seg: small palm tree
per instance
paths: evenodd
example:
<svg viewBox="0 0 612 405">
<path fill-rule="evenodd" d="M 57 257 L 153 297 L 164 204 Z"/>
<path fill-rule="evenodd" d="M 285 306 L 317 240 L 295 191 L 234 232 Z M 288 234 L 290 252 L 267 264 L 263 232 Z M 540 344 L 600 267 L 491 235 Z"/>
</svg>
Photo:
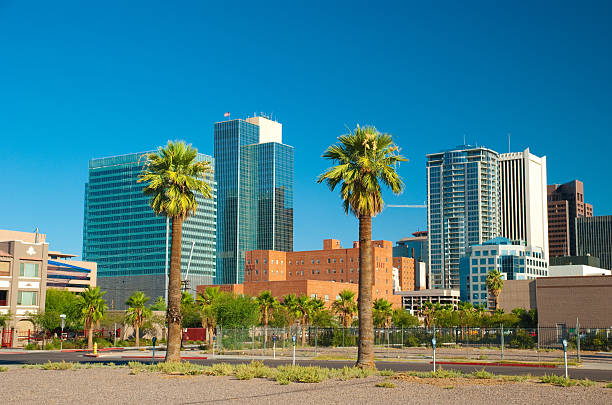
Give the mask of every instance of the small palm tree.
<svg viewBox="0 0 612 405">
<path fill-rule="evenodd" d="M 261 292 L 256 298 L 261 314 L 261 320 L 264 327 L 264 350 L 267 346 L 268 327 L 270 311 L 277 307 L 279 304 L 277 299 L 273 296 L 269 290 Z"/>
<path fill-rule="evenodd" d="M 284 296 L 282 302 L 282 306 L 286 308 L 288 314 L 290 319 L 297 321 L 301 318 L 301 313 L 299 309 L 299 305 L 297 295 L 291 293 Z"/>
<path fill-rule="evenodd" d="M 150 204 L 156 215 L 163 215 L 171 219 L 172 225 L 171 256 L 169 277 L 167 319 L 168 325 L 168 340 L 166 356 L 166 361 L 180 362 L 181 332 L 181 263 L 182 241 L 182 226 L 185 219 L 197 210 L 196 193 L 202 194 L 206 198 L 212 198 L 211 188 L 206 179 L 212 174 L 208 162 L 197 161 L 197 150 L 181 141 L 173 142 L 169 141 L 164 148 L 160 147 L 156 153 L 149 154 L 143 172 L 139 177 L 138 182 L 145 182 L 144 194 L 151 196 Z"/>
<path fill-rule="evenodd" d="M 494 304 L 492 308 L 490 308 L 491 312 L 495 311 L 498 306 L 498 299 L 503 287 L 504 281 L 502 275 L 499 271 L 495 269 L 489 272 L 486 277 L 486 285 L 489 292 L 493 298 L 493 304 Z"/>
<path fill-rule="evenodd" d="M 355 313 L 357 310 L 357 305 L 354 300 L 355 296 L 355 293 L 349 290 L 344 290 L 340 292 L 339 296 L 332 304 L 332 309 L 341 319 L 343 326 L 346 328 L 350 327 Z"/>
<path fill-rule="evenodd" d="M 399 194 L 403 189 L 403 182 L 396 171 L 398 164 L 407 160 L 399 154 L 399 148 L 394 144 L 391 135 L 379 133 L 374 127 L 357 127 L 353 133 L 339 137 L 339 143 L 331 146 L 326 150 L 322 157 L 338 164 L 331 167 L 318 177 L 318 183 L 325 182 L 332 191 L 340 185 L 340 194 L 345 212 L 354 214 L 359 220 L 359 291 L 358 298 L 359 340 L 357 366 L 361 367 L 374 368 L 374 337 L 372 313 L 372 294 L 374 263 L 372 255 L 371 230 L 372 217 L 380 213 L 384 206 L 381 183 L 389 187 L 394 194 Z"/>
<path fill-rule="evenodd" d="M 435 310 L 433 302 L 427 301 L 420 306 L 419 311 L 420 317 L 422 317 L 426 328 L 430 328 L 431 327 L 433 323 Z"/>
<path fill-rule="evenodd" d="M 375 300 L 373 304 L 373 317 L 377 324 L 376 326 L 379 327 L 389 328 L 391 325 L 391 321 L 393 313 L 392 305 L 386 299 L 380 298 Z"/>
<path fill-rule="evenodd" d="M 206 330 L 206 337 L 209 348 L 212 347 L 214 333 L 217 323 L 217 312 L 214 307 L 215 302 L 222 294 L 219 287 L 207 287 L 204 292 L 205 293 L 200 292 L 197 294 L 196 301 L 200 308 L 200 312 L 202 316 L 202 325 Z"/>
<path fill-rule="evenodd" d="M 78 303 L 82 320 L 85 328 L 88 332 L 88 349 L 93 350 L 93 327 L 103 319 L 104 319 L 108 306 L 106 305 L 106 301 L 103 297 L 106 293 L 106 291 L 101 291 L 99 287 L 88 287 L 86 291 L 81 292 L 78 297 Z"/>
<path fill-rule="evenodd" d="M 147 308 L 146 303 L 151 299 L 140 291 L 135 291 L 125 303 L 128 307 L 126 314 L 126 322 L 130 324 L 135 328 L 136 338 L 136 346 L 139 347 L 140 328 L 142 327 L 146 320 L 150 319 L 151 313 L 151 309 Z"/>
</svg>

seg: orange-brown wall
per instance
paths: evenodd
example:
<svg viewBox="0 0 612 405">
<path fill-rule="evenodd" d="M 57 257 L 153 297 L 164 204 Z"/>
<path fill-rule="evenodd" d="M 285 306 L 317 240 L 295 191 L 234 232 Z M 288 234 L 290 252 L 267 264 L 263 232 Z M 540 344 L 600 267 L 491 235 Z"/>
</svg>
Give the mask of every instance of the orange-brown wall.
<svg viewBox="0 0 612 405">
<path fill-rule="evenodd" d="M 416 259 L 412 258 L 404 257 L 397 257 L 393 259 L 393 266 L 398 269 L 398 273 L 400 286 L 402 291 L 411 291 L 416 290 L 415 279 L 415 267 Z"/>
</svg>

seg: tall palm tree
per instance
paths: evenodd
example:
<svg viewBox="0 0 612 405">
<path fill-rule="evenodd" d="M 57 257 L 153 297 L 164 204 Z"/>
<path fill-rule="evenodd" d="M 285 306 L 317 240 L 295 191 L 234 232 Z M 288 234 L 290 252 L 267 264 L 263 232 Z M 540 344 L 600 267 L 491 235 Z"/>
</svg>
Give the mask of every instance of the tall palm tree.
<svg viewBox="0 0 612 405">
<path fill-rule="evenodd" d="M 305 295 L 302 295 L 297 298 L 295 307 L 296 311 L 299 315 L 301 330 L 301 345 L 304 346 L 306 341 L 306 328 L 309 322 L 312 308 L 309 297 Z"/>
<path fill-rule="evenodd" d="M 149 154 L 143 172 L 139 177 L 138 182 L 145 182 L 144 194 L 151 196 L 150 204 L 156 215 L 163 215 L 171 219 L 172 225 L 171 256 L 169 277 L 167 319 L 168 325 L 168 342 L 166 356 L 166 361 L 180 362 L 181 333 L 181 270 L 182 226 L 184 221 L 190 214 L 194 214 L 197 208 L 196 194 L 200 193 L 205 198 L 212 198 L 210 185 L 206 181 L 211 172 L 208 162 L 196 160 L 197 156 L 197 150 L 181 141 L 169 141 L 165 147 L 160 147 L 156 153 Z"/>
<path fill-rule="evenodd" d="M 359 292 L 358 296 L 359 342 L 357 366 L 374 368 L 374 339 L 372 313 L 372 296 L 374 265 L 372 254 L 371 231 L 371 219 L 382 211 L 384 204 L 381 191 L 382 185 L 389 187 L 394 194 L 399 194 L 403 189 L 403 182 L 396 171 L 398 163 L 408 160 L 399 154 L 399 149 L 393 142 L 391 135 L 380 133 L 372 126 L 362 127 L 357 126 L 354 132 L 339 137 L 339 143 L 330 146 L 321 156 L 336 163 L 317 178 L 318 183 L 325 182 L 332 191 L 340 184 L 340 194 L 346 214 L 350 212 L 359 219 Z"/>
<path fill-rule="evenodd" d="M 279 303 L 276 298 L 272 295 L 270 290 L 265 290 L 260 293 L 256 298 L 261 314 L 261 320 L 263 324 L 264 328 L 264 350 L 267 345 L 267 340 L 268 332 L 267 332 L 269 320 L 269 315 L 270 311 L 277 307 Z"/>
<path fill-rule="evenodd" d="M 342 323 L 345 328 L 350 327 L 355 313 L 357 310 L 357 305 L 354 300 L 355 294 L 353 291 L 348 290 L 344 290 L 340 292 L 339 296 L 332 304 L 332 309 L 337 315 L 341 317 Z"/>
<path fill-rule="evenodd" d="M 291 319 L 296 320 L 301 319 L 301 312 L 300 314 L 298 299 L 296 295 L 291 292 L 283 297 L 282 306 L 286 308 L 289 315 Z"/>
<path fill-rule="evenodd" d="M 504 282 L 502 275 L 499 271 L 495 269 L 489 272 L 486 277 L 486 285 L 489 292 L 493 297 L 494 307 L 489 309 L 493 312 L 497 309 L 498 305 L 498 299 L 503 287 Z"/>
<path fill-rule="evenodd" d="M 126 322 L 130 324 L 135 328 L 136 338 L 136 346 L 139 347 L 139 335 L 140 329 L 146 320 L 150 318 L 151 314 L 151 309 L 146 307 L 146 303 L 151 299 L 144 294 L 144 292 L 139 291 L 135 291 L 128 299 L 125 304 L 129 307 L 126 312 Z"/>
<path fill-rule="evenodd" d="M 103 297 L 106 293 L 106 291 L 101 291 L 99 287 L 88 287 L 85 291 L 81 292 L 78 297 L 78 303 L 82 320 L 87 331 L 88 339 L 88 349 L 93 350 L 93 329 L 96 324 L 104 318 L 108 307 L 106 301 Z"/>
<path fill-rule="evenodd" d="M 207 287 L 203 293 L 199 292 L 196 298 L 196 302 L 200 307 L 200 312 L 202 316 L 202 325 L 206 330 L 206 336 L 209 347 L 212 347 L 214 331 L 217 324 L 217 313 L 214 307 L 214 303 L 222 294 L 219 287 Z"/>
</svg>

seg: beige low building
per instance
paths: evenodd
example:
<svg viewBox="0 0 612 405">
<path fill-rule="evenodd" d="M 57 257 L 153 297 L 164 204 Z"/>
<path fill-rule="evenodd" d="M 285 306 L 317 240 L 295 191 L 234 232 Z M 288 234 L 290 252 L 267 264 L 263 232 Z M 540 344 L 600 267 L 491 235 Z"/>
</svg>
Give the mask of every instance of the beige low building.
<svg viewBox="0 0 612 405">
<path fill-rule="evenodd" d="M 12 316 L 8 323 L 8 329 L 15 329 L 12 339 L 12 346 L 16 344 L 19 337 L 23 338 L 34 326 L 29 319 L 31 314 L 44 311 L 45 303 L 48 243 L 43 242 L 26 242 L 19 240 L 0 242 L 0 313 L 5 314 L 10 313 Z M 2 342 L 5 343 L 5 335 Z"/>
</svg>

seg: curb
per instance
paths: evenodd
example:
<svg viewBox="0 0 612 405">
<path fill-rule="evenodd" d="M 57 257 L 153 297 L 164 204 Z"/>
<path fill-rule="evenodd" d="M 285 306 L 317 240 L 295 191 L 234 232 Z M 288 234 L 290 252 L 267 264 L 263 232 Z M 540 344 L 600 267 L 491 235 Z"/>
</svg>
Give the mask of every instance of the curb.
<svg viewBox="0 0 612 405">
<path fill-rule="evenodd" d="M 122 359 L 153 359 L 153 357 L 151 356 L 131 356 L 127 355 L 129 356 L 121 356 Z M 186 356 L 181 356 L 182 361 L 183 360 L 203 360 L 208 359 L 208 357 L 204 357 Z M 158 359 L 162 360 L 166 357 L 164 356 L 155 356 L 155 360 L 159 360 Z"/>
<path fill-rule="evenodd" d="M 463 365 L 488 366 L 493 366 L 516 367 L 524 367 L 545 368 L 558 368 L 554 365 L 547 365 L 524 363 L 489 363 L 467 362 L 444 362 L 436 361 L 436 364 L 453 365 Z M 433 364 L 433 361 L 430 361 L 429 364 Z"/>
</svg>

